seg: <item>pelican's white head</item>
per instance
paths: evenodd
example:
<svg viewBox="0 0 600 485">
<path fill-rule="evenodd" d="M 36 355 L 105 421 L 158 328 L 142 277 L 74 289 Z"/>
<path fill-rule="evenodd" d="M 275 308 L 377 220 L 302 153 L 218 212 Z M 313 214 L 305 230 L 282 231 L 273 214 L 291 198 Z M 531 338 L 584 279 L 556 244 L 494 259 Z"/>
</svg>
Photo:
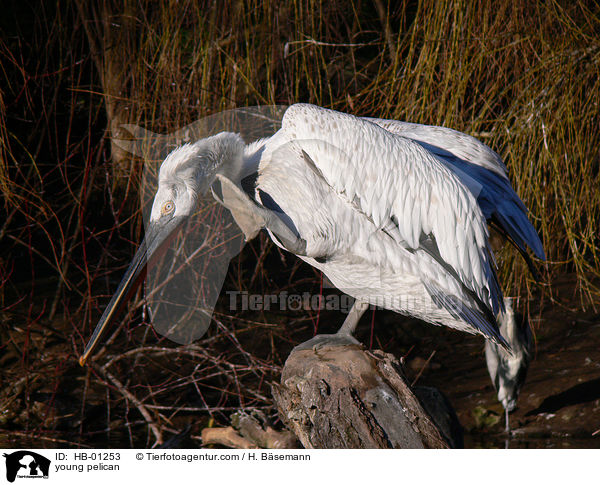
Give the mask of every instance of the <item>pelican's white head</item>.
<svg viewBox="0 0 600 485">
<path fill-rule="evenodd" d="M 225 132 L 178 148 L 168 155 L 160 167 L 158 184 L 145 237 L 120 284 L 104 312 L 80 359 L 80 364 L 83 365 L 99 341 L 101 335 L 144 279 L 147 267 L 162 251 L 176 235 L 183 224 L 194 211 L 199 196 L 205 193 L 212 184 L 219 173 L 235 181 L 242 169 L 244 146 L 243 140 L 237 134 Z"/>
<path fill-rule="evenodd" d="M 192 144 L 185 144 L 172 151 L 166 158 L 160 167 L 157 191 L 153 203 L 150 219 L 151 224 L 167 217 L 189 216 L 193 212 L 199 195 L 204 194 L 213 183 L 218 172 L 230 178 L 234 178 L 241 169 L 244 146 L 243 139 L 237 134 L 225 132 L 214 136 L 200 140 Z"/>
</svg>

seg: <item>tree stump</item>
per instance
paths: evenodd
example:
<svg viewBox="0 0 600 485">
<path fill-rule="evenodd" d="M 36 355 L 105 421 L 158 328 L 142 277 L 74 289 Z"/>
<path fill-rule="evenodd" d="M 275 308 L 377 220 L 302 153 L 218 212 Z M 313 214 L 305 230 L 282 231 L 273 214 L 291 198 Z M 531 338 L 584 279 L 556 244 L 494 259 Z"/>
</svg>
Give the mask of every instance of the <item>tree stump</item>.
<svg viewBox="0 0 600 485">
<path fill-rule="evenodd" d="M 357 345 L 339 346 L 325 346 L 318 349 L 293 350 L 287 360 L 282 373 L 281 384 L 272 384 L 272 392 L 280 416 L 288 428 L 294 432 L 305 448 L 447 448 L 461 442 L 453 439 L 451 426 L 446 425 L 456 416 L 439 391 L 437 399 L 434 392 L 425 394 L 437 403 L 426 407 L 431 410 L 440 410 L 443 417 L 437 425 L 410 387 L 396 358 L 381 351 L 370 352 Z"/>
</svg>

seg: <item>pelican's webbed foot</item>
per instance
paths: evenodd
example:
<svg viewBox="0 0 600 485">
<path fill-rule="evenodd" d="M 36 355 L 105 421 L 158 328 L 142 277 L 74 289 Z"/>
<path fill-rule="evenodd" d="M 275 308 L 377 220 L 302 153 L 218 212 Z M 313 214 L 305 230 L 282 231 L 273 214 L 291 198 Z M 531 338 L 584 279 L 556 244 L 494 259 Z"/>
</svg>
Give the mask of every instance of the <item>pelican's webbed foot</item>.
<svg viewBox="0 0 600 485">
<path fill-rule="evenodd" d="M 318 334 L 309 340 L 294 347 L 293 351 L 306 350 L 312 350 L 316 352 L 326 347 L 334 347 L 354 345 L 361 346 L 363 345 L 351 335 L 344 333 L 337 333 L 335 334 Z"/>
<path fill-rule="evenodd" d="M 320 334 L 305 342 L 297 346 L 292 350 L 302 350 L 311 349 L 317 351 L 325 347 L 332 347 L 348 345 L 362 345 L 352 336 L 360 319 L 368 307 L 368 303 L 356 299 L 343 324 L 337 333 L 333 334 Z"/>
</svg>

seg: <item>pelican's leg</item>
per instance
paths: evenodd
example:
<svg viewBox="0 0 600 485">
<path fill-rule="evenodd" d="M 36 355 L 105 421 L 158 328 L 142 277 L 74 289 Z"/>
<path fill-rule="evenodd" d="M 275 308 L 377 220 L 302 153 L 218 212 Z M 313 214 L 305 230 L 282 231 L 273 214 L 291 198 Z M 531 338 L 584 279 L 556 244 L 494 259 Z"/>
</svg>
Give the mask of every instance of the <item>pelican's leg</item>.
<svg viewBox="0 0 600 485">
<path fill-rule="evenodd" d="M 510 434 L 509 415 L 509 413 L 508 409 L 505 409 L 505 430 L 507 434 Z"/>
<path fill-rule="evenodd" d="M 294 233 L 282 220 L 276 213 L 260 206 L 256 208 L 265 222 L 265 227 L 273 233 L 281 242 L 284 247 L 289 251 L 297 255 L 306 256 L 306 241 Z"/>
<path fill-rule="evenodd" d="M 347 335 L 352 336 L 357 326 L 360 319 L 365 312 L 368 307 L 368 303 L 356 299 L 344 322 L 340 329 L 338 330 L 337 334 L 342 335 Z"/>
<path fill-rule="evenodd" d="M 353 305 L 340 329 L 334 334 L 320 334 L 305 342 L 295 347 L 292 351 L 303 350 L 312 350 L 317 351 L 322 348 L 327 347 L 350 345 L 362 345 L 352 336 L 360 319 L 368 307 L 368 304 L 356 299 Z"/>
<path fill-rule="evenodd" d="M 277 213 L 266 208 L 250 198 L 244 191 L 225 176 L 219 174 L 215 177 L 220 184 L 220 190 L 217 190 L 217 186 L 213 185 L 212 189 L 214 198 L 220 203 L 229 209 L 238 225 L 242 230 L 247 240 L 252 239 L 264 227 L 271 231 L 288 251 L 301 256 L 306 256 L 306 242 L 285 223 Z"/>
</svg>

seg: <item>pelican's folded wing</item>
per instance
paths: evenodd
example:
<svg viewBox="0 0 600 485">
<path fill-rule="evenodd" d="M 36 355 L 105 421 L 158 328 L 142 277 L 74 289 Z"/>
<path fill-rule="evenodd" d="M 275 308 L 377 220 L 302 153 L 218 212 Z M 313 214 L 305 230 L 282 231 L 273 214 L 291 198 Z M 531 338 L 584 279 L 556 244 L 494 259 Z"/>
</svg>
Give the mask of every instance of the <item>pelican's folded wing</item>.
<svg viewBox="0 0 600 485">
<path fill-rule="evenodd" d="M 298 104 L 287 109 L 282 122 L 282 130 L 287 139 L 301 145 L 303 150 L 326 181 L 342 197 L 370 218 L 379 229 L 389 228 L 391 221 L 409 248 L 419 250 L 424 239 L 434 241 L 444 265 L 495 314 L 503 307 L 502 295 L 493 266 L 494 262 L 489 246 L 486 220 L 477 201 L 465 183 L 440 159 L 414 140 L 393 134 L 372 122 L 349 115 L 309 105 Z"/>
</svg>

